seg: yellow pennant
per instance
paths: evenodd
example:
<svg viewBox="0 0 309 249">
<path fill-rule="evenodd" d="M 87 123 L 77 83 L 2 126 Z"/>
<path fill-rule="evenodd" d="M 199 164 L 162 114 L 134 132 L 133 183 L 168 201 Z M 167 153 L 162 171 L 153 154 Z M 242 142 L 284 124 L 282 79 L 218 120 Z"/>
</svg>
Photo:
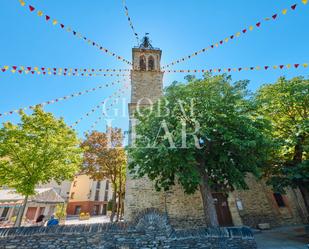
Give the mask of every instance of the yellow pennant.
<svg viewBox="0 0 309 249">
<path fill-rule="evenodd" d="M 51 75 L 51 73 L 52 72 L 48 71 L 48 74 Z"/>
<path fill-rule="evenodd" d="M 308 67 L 308 63 L 304 63 L 303 66 L 303 67 L 307 68 L 305 67 Z"/>
<path fill-rule="evenodd" d="M 17 71 L 13 69 L 13 70 L 10 71 L 13 73 L 15 73 Z"/>
<path fill-rule="evenodd" d="M 71 76 L 71 73 L 66 74 L 69 76 Z"/>
<path fill-rule="evenodd" d="M 62 72 L 62 68 L 59 68 L 58 71 L 61 72 Z"/>
<path fill-rule="evenodd" d="M 25 2 L 23 0 L 19 0 L 20 4 L 23 6 L 25 6 Z"/>
<path fill-rule="evenodd" d="M 252 26 L 250 26 L 249 29 L 251 31 L 255 28 Z"/>
<path fill-rule="evenodd" d="M 9 66 L 4 66 L 4 69 L 8 70 L 9 68 Z"/>
<path fill-rule="evenodd" d="M 47 67 L 47 71 L 50 71 L 52 69 L 48 68 Z"/>
<path fill-rule="evenodd" d="M 308 2 L 308 0 L 302 0 L 302 3 L 306 5 Z"/>
<path fill-rule="evenodd" d="M 227 38 L 226 37 L 225 42 L 228 42 L 229 38 Z"/>
<path fill-rule="evenodd" d="M 282 14 L 285 15 L 287 13 L 287 9 L 283 9 L 285 10 L 282 10 Z"/>
<path fill-rule="evenodd" d="M 241 33 L 239 31 L 238 33 L 237 31 L 236 36 L 239 37 Z"/>
<path fill-rule="evenodd" d="M 286 66 L 289 70 L 291 68 L 291 64 L 287 64 Z"/>
<path fill-rule="evenodd" d="M 52 24 L 55 25 L 59 22 L 57 20 L 53 20 Z"/>
<path fill-rule="evenodd" d="M 67 32 L 71 32 L 72 31 L 70 27 L 68 27 L 67 30 Z"/>
<path fill-rule="evenodd" d="M 275 69 L 277 69 L 279 67 L 275 65 L 275 66 L 272 67 Z"/>
<path fill-rule="evenodd" d="M 38 71 L 38 67 L 34 67 L 34 70 L 37 71 Z"/>
<path fill-rule="evenodd" d="M 43 12 L 40 10 L 37 12 L 38 16 L 43 16 Z"/>
</svg>

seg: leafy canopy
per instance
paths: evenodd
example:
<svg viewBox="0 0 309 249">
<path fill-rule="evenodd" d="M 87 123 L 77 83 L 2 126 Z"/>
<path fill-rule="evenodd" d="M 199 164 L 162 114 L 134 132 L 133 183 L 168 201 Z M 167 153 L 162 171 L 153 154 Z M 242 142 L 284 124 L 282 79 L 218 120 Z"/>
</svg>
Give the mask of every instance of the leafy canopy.
<svg viewBox="0 0 309 249">
<path fill-rule="evenodd" d="M 75 132 L 66 125 L 63 119 L 57 119 L 50 113 L 44 112 L 40 107 L 36 107 L 31 115 L 27 115 L 21 111 L 21 122 L 16 125 L 9 123 L 4 123 L 0 131 L 0 186 L 7 186 L 26 196 L 35 194 L 35 186 L 38 184 L 43 184 L 53 180 L 59 183 L 68 179 L 72 179 L 79 168 L 82 161 L 82 151 L 79 147 L 80 142 Z"/>
<path fill-rule="evenodd" d="M 246 188 L 245 175 L 250 172 L 258 176 L 260 167 L 267 161 L 268 152 L 271 146 L 270 140 L 263 131 L 267 131 L 269 124 L 255 112 L 254 106 L 247 89 L 248 81 L 241 81 L 231 84 L 231 78 L 225 75 L 215 76 L 205 75 L 204 79 L 198 80 L 189 77 L 187 84 L 174 83 L 166 89 L 165 96 L 159 101 L 155 103 L 152 109 L 146 108 L 134 116 L 140 121 L 136 126 L 136 137 L 129 148 L 129 157 L 132 159 L 128 168 L 139 177 L 146 175 L 155 182 L 156 188 L 167 190 L 178 181 L 187 193 L 194 193 L 203 180 L 202 175 L 207 174 L 207 183 L 210 187 L 222 190 L 229 190 L 235 187 Z"/>
<path fill-rule="evenodd" d="M 309 187 L 309 80 L 302 77 L 298 77 L 288 80 L 281 76 L 275 84 L 268 84 L 263 86 L 257 91 L 256 98 L 259 108 L 260 113 L 266 117 L 272 124 L 272 137 L 276 142 L 277 146 L 274 151 L 270 167 L 265 168 L 265 171 L 270 180 L 269 182 L 279 191 L 283 191 L 284 188 L 288 186 L 296 187 L 301 185 Z"/>
</svg>

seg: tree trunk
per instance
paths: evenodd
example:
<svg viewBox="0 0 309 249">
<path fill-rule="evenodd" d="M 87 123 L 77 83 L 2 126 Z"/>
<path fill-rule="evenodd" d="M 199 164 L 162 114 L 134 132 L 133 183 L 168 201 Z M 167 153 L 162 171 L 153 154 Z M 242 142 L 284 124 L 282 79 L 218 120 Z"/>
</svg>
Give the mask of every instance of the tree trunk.
<svg viewBox="0 0 309 249">
<path fill-rule="evenodd" d="M 116 184 L 112 184 L 114 185 L 113 190 L 112 205 L 112 213 L 110 218 L 110 222 L 113 222 L 114 220 L 115 215 L 116 211 L 116 207 L 117 193 L 117 188 Z"/>
<path fill-rule="evenodd" d="M 121 192 L 118 192 L 118 196 L 117 211 L 117 215 L 116 220 L 118 223 L 120 216 L 121 202 Z"/>
<path fill-rule="evenodd" d="M 300 187 L 299 188 L 304 200 L 305 205 L 308 213 L 309 213 L 309 192 L 307 187 L 302 184 L 298 186 Z"/>
<path fill-rule="evenodd" d="M 14 226 L 15 227 L 20 227 L 22 222 L 22 220 L 24 213 L 28 200 L 28 195 L 26 195 L 22 206 L 19 210 Z"/>
</svg>

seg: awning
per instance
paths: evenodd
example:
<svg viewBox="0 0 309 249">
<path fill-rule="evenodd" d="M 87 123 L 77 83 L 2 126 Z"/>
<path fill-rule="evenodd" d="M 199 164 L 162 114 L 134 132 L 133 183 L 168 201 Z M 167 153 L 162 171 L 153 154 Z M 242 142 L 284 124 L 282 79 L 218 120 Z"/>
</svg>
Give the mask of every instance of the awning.
<svg viewBox="0 0 309 249">
<path fill-rule="evenodd" d="M 22 206 L 23 202 L 24 201 L 8 201 L 6 202 L 0 202 L 0 208 L 1 208 L 10 207 L 8 208 L 14 207 L 18 207 Z"/>
</svg>

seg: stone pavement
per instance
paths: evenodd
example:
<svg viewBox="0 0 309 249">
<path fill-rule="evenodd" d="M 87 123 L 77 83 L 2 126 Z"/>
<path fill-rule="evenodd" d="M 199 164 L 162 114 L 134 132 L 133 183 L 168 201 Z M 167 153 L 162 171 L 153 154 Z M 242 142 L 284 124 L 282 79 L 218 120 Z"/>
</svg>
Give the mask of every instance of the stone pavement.
<svg viewBox="0 0 309 249">
<path fill-rule="evenodd" d="M 254 235 L 258 245 L 258 249 L 308 249 L 309 239 L 309 235 L 305 236 L 304 227 L 296 226 L 292 226 L 290 227 L 286 227 L 273 229 L 261 232 Z"/>
<path fill-rule="evenodd" d="M 79 220 L 78 216 L 70 216 L 69 218 L 68 216 L 65 222 L 65 225 L 72 225 L 89 224 L 104 223 L 108 223 L 110 222 L 110 218 L 107 216 L 93 216 L 88 220 Z"/>
</svg>

